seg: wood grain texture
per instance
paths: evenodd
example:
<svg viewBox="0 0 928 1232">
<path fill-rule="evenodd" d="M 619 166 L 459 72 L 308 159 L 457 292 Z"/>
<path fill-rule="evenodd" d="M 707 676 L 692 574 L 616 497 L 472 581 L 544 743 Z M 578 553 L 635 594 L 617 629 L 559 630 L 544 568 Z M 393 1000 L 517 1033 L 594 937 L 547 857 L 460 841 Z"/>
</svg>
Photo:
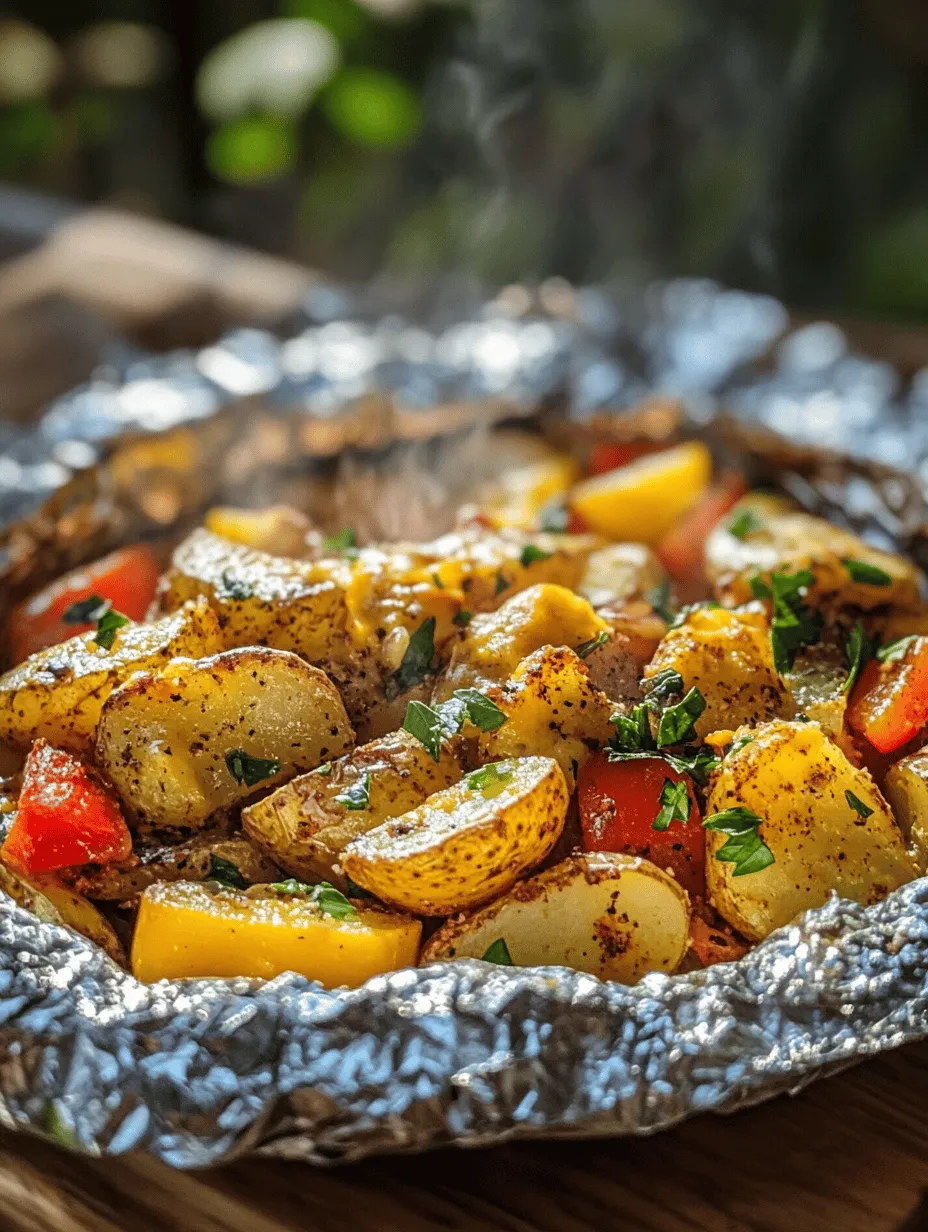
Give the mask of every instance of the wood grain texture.
<svg viewBox="0 0 928 1232">
<path fill-rule="evenodd" d="M 276 1161 L 252 1160 L 201 1173 L 177 1173 L 141 1155 L 118 1161 L 85 1160 L 35 1139 L 0 1134 L 0 1228 L 14 1232 L 463 1232 L 920 1232 L 928 1227 L 928 1207 L 921 1204 L 928 1185 L 928 1043 L 895 1053 L 811 1087 L 793 1100 L 785 1098 L 730 1118 L 702 1117 L 652 1139 L 513 1145 L 485 1151 L 445 1151 L 424 1156 L 381 1159 L 329 1170 Z"/>
</svg>

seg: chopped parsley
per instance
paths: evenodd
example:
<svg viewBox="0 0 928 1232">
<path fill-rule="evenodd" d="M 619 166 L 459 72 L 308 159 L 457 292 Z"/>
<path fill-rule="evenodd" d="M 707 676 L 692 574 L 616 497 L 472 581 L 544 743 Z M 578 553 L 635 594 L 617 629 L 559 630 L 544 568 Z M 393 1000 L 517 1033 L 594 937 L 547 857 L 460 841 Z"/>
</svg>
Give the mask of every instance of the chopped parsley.
<svg viewBox="0 0 928 1232">
<path fill-rule="evenodd" d="M 616 733 L 610 742 L 610 747 L 617 752 L 638 752 L 652 750 L 656 747 L 651 730 L 648 706 L 644 704 L 634 706 L 629 715 L 618 713 L 611 715 L 610 721 L 616 728 Z"/>
<path fill-rule="evenodd" d="M 674 821 L 679 821 L 685 824 L 690 820 L 690 800 L 685 779 L 676 784 L 669 778 L 665 778 L 659 797 L 661 808 L 657 815 L 652 823 L 652 828 L 656 831 L 666 831 Z"/>
<path fill-rule="evenodd" d="M 698 689 L 692 687 L 679 703 L 664 710 L 659 721 L 657 740 L 658 747 L 682 743 L 695 739 L 694 723 L 706 709 L 706 701 Z"/>
<path fill-rule="evenodd" d="M 397 671 L 388 679 L 385 690 L 388 699 L 396 696 L 421 683 L 434 669 L 435 651 L 434 636 L 437 619 L 433 616 L 427 618 L 411 636 L 405 653 Z"/>
<path fill-rule="evenodd" d="M 228 597 L 237 601 L 244 601 L 254 596 L 254 590 L 250 583 L 235 576 L 231 569 L 227 568 L 222 571 L 221 578 L 223 590 Z"/>
<path fill-rule="evenodd" d="M 324 537 L 322 541 L 322 547 L 324 551 L 340 554 L 350 559 L 356 559 L 358 555 L 358 546 L 355 531 L 351 528 L 345 528 L 337 533 Z"/>
<path fill-rule="evenodd" d="M 486 797 L 492 799 L 499 795 L 505 788 L 514 775 L 514 769 L 511 763 L 503 761 L 488 764 L 468 775 L 465 781 L 469 789 L 473 791 L 480 791 Z"/>
<path fill-rule="evenodd" d="M 476 727 L 483 732 L 490 732 L 496 730 L 507 722 L 507 715 L 492 700 L 476 689 L 459 689 L 454 691 L 452 699 L 464 704 L 467 719 Z"/>
<path fill-rule="evenodd" d="M 282 894 L 305 897 L 325 914 L 339 920 L 355 920 L 358 916 L 358 911 L 345 895 L 330 883 L 325 881 L 311 885 L 292 878 L 282 882 L 274 883 L 268 888 Z"/>
<path fill-rule="evenodd" d="M 868 562 L 852 559 L 844 558 L 843 562 L 852 580 L 857 583 L 881 587 L 886 587 L 892 585 L 892 578 L 887 572 Z"/>
<path fill-rule="evenodd" d="M 249 888 L 249 883 L 236 864 L 215 854 L 211 854 L 207 880 L 216 882 L 225 888 L 238 889 L 245 889 Z"/>
<path fill-rule="evenodd" d="M 803 601 L 808 589 L 814 582 L 814 575 L 809 570 L 801 570 L 793 574 L 772 572 L 770 579 L 770 586 L 773 602 L 771 641 L 775 670 L 782 676 L 791 670 L 797 651 L 803 646 L 818 643 L 823 621 L 819 613 L 811 614 Z"/>
<path fill-rule="evenodd" d="M 848 805 L 863 819 L 867 819 L 873 814 L 874 810 L 868 806 L 862 801 L 851 791 L 847 789 L 844 794 Z"/>
<path fill-rule="evenodd" d="M 501 593 L 507 589 L 509 582 L 501 571 L 497 571 L 495 583 L 494 597 L 498 597 Z"/>
<path fill-rule="evenodd" d="M 675 696 L 682 696 L 685 691 L 685 684 L 683 678 L 675 669 L 666 668 L 651 677 L 644 679 L 641 686 L 646 695 L 646 704 L 652 709 L 656 710 L 660 708 L 660 703 L 668 701 Z"/>
<path fill-rule="evenodd" d="M 846 693 L 850 691 L 864 667 L 874 655 L 875 649 L 874 644 L 865 632 L 861 622 L 859 618 L 845 641 L 845 654 L 848 665 L 848 672 L 842 687 L 842 692 Z"/>
<path fill-rule="evenodd" d="M 80 624 L 95 623 L 104 612 L 111 606 L 109 600 L 103 598 L 94 592 L 85 598 L 74 602 L 66 609 L 62 616 L 63 622 L 69 624 Z"/>
<path fill-rule="evenodd" d="M 109 607 L 96 618 L 96 632 L 93 641 L 104 650 L 110 650 L 114 643 L 116 632 L 130 623 L 129 617 Z"/>
<path fill-rule="evenodd" d="M 348 787 L 340 794 L 334 797 L 335 801 L 344 805 L 347 811 L 363 811 L 368 809 L 370 801 L 371 779 L 371 772 L 366 772 L 363 777 Z"/>
<path fill-rule="evenodd" d="M 773 599 L 773 593 L 770 587 L 758 573 L 750 578 L 749 584 L 754 598 L 768 601 Z"/>
<path fill-rule="evenodd" d="M 249 756 L 243 749 L 231 749 L 226 752 L 225 761 L 227 768 L 234 779 L 241 785 L 252 787 L 277 774 L 281 768 L 281 762 L 277 759 L 268 759 Z"/>
<path fill-rule="evenodd" d="M 532 544 L 528 544 L 523 547 L 519 557 L 520 563 L 523 567 L 529 567 L 532 563 L 544 561 L 551 558 L 552 553 L 545 551 L 536 545 Z"/>
<path fill-rule="evenodd" d="M 727 529 L 730 534 L 739 540 L 744 540 L 747 536 L 764 528 L 764 523 L 753 509 L 744 509 L 734 515 L 728 524 Z"/>
<path fill-rule="evenodd" d="M 437 572 L 433 571 L 431 574 L 431 578 L 436 588 L 442 590 L 444 589 L 444 584 L 441 579 Z"/>
<path fill-rule="evenodd" d="M 582 643 L 575 648 L 575 652 L 580 658 L 585 659 L 597 649 L 609 642 L 609 634 L 607 630 L 602 630 L 597 636 Z"/>
<path fill-rule="evenodd" d="M 494 702 L 476 689 L 459 689 L 454 692 L 449 700 L 433 708 L 422 702 L 414 700 L 408 704 L 403 727 L 423 745 L 435 761 L 439 762 L 441 741 L 444 735 L 457 734 L 467 720 L 482 732 L 493 732 L 507 722 L 507 716 Z"/>
<path fill-rule="evenodd" d="M 499 965 L 514 966 L 505 938 L 499 938 L 490 945 L 482 956 L 482 960 Z"/>
<path fill-rule="evenodd" d="M 563 533 L 567 531 L 569 520 L 569 512 L 566 506 L 560 502 L 551 502 L 542 508 L 540 515 L 540 526 L 543 531 L 551 533 Z"/>
<path fill-rule="evenodd" d="M 331 776 L 333 769 L 332 762 L 325 762 L 316 768 L 316 771 L 320 776 L 327 777 Z"/>
<path fill-rule="evenodd" d="M 413 700 L 408 703 L 406 713 L 402 727 L 421 743 L 436 763 L 440 760 L 440 746 L 445 731 L 441 714 L 421 701 Z"/>
<path fill-rule="evenodd" d="M 763 823 L 763 819 L 745 807 L 735 807 L 707 817 L 703 822 L 704 828 L 728 835 L 727 840 L 715 854 L 715 860 L 734 864 L 732 876 L 741 876 L 760 871 L 775 862 L 774 854 L 760 837 L 758 830 Z"/>
<path fill-rule="evenodd" d="M 470 610 L 462 609 L 453 616 L 452 623 L 459 627 L 466 628 L 473 618 L 473 614 Z"/>
<path fill-rule="evenodd" d="M 668 579 L 664 579 L 660 584 L 649 591 L 645 597 L 655 613 L 669 624 L 673 622 L 676 614 L 670 605 L 671 587 Z"/>
<path fill-rule="evenodd" d="M 874 656 L 882 663 L 894 661 L 903 657 L 920 635 L 914 634 L 901 637 L 877 649 Z"/>
</svg>

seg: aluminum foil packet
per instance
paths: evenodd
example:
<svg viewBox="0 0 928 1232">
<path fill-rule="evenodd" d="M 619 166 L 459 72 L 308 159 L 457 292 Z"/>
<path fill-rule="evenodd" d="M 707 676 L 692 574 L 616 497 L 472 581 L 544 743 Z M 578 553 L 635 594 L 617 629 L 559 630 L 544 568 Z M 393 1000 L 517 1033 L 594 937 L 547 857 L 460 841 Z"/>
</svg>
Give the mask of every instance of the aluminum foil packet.
<svg viewBox="0 0 928 1232">
<path fill-rule="evenodd" d="M 928 1035 L 928 882 L 920 879 L 869 909 L 836 899 L 767 939 L 739 962 L 672 977 L 652 974 L 632 989 L 561 968 L 521 970 L 462 960 L 375 978 L 359 989 L 326 991 L 295 975 L 267 982 L 196 980 L 140 985 L 82 937 L 38 919 L 0 895 L 0 1122 L 96 1155 L 144 1150 L 177 1167 L 207 1166 L 253 1151 L 324 1163 L 449 1144 L 480 1145 L 521 1138 L 651 1133 L 700 1111 L 728 1112 L 753 1104 L 867 1056 Z M 635 296 L 553 282 L 533 291 L 513 286 L 489 302 L 420 289 L 414 313 L 397 298 L 317 289 L 302 316 L 281 332 L 239 331 L 197 354 L 126 358 L 53 407 L 28 432 L 9 429 L 0 469 L 0 574 L 4 604 L 120 541 L 182 531 L 214 500 L 300 499 L 323 513 L 400 483 L 404 501 L 367 501 L 371 534 L 433 530 L 463 473 L 479 474 L 489 426 L 510 418 L 542 420 L 550 433 L 646 434 L 705 433 L 720 454 L 736 457 L 761 481 L 779 483 L 806 504 L 928 562 L 928 516 L 920 467 L 928 454 L 927 379 L 904 384 L 887 365 L 852 355 L 836 327 L 821 323 L 792 333 L 781 304 L 703 283 L 675 283 Z M 619 412 L 651 399 L 631 418 Z"/>
</svg>

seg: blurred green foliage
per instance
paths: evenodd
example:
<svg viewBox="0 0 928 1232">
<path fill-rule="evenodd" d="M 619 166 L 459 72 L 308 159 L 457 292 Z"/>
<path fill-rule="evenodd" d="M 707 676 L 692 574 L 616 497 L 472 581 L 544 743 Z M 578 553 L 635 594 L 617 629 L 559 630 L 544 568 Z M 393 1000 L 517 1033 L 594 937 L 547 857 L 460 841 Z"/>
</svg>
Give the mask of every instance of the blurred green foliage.
<svg viewBox="0 0 928 1232">
<path fill-rule="evenodd" d="M 738 0 L 373 0 L 28 0 L 0 22 L 0 175 L 49 191 L 146 210 L 306 261 L 344 277 L 366 277 L 384 268 L 406 276 L 465 269 L 493 283 L 558 274 L 577 280 L 703 274 L 782 295 L 794 305 L 928 318 L 928 33 L 928 9 L 918 0 L 777 0 L 777 4 L 747 5 Z"/>
</svg>

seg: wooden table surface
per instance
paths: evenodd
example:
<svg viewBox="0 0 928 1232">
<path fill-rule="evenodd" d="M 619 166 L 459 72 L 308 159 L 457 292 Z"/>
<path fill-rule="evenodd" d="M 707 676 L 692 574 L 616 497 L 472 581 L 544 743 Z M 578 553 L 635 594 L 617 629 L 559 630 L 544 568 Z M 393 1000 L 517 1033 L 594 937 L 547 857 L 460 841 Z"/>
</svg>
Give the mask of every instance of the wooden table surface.
<svg viewBox="0 0 928 1232">
<path fill-rule="evenodd" d="M 794 1099 L 784 1098 L 729 1118 L 701 1117 L 653 1139 L 523 1144 L 482 1151 L 452 1151 L 375 1160 L 321 1171 L 299 1163 L 253 1160 L 206 1172 L 180 1174 L 140 1155 L 117 1161 L 86 1160 L 34 1139 L 0 1134 L 0 1228 L 15 1232 L 480 1232 L 902 1232 L 928 1229 L 928 1117 L 928 1044 L 904 1049 L 810 1087 Z"/>
</svg>

